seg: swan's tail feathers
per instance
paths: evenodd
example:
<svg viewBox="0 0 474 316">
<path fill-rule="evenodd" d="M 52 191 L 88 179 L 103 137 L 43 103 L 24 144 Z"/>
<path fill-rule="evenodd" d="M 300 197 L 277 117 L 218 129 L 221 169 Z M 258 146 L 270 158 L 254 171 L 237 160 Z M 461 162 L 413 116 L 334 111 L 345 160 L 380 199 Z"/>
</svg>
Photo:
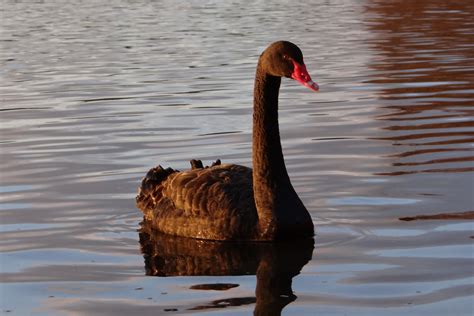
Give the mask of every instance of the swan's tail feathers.
<svg viewBox="0 0 474 316">
<path fill-rule="evenodd" d="M 145 180 L 155 181 L 155 184 L 159 183 L 166 179 L 169 175 L 178 171 L 171 168 L 167 168 L 165 169 L 160 165 L 158 165 L 158 166 L 149 170 L 144 179 Z"/>
<path fill-rule="evenodd" d="M 143 179 L 136 198 L 136 204 L 138 208 L 145 212 L 146 210 L 153 209 L 156 202 L 161 196 L 162 187 L 160 184 L 170 175 L 178 171 L 171 168 L 166 168 L 166 169 L 159 165 L 157 167 L 150 169 L 146 175 Z"/>
</svg>

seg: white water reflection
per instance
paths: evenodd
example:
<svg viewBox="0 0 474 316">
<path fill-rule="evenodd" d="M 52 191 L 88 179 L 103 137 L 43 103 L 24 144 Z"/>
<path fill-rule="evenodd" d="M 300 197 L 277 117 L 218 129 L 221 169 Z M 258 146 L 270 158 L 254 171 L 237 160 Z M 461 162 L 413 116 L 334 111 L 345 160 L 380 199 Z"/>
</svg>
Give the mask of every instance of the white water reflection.
<svg viewBox="0 0 474 316">
<path fill-rule="evenodd" d="M 329 205 L 400 205 L 413 204 L 421 201 L 422 200 L 410 199 L 397 198 L 381 197 L 371 197 L 356 196 L 348 198 L 327 199 Z"/>
</svg>

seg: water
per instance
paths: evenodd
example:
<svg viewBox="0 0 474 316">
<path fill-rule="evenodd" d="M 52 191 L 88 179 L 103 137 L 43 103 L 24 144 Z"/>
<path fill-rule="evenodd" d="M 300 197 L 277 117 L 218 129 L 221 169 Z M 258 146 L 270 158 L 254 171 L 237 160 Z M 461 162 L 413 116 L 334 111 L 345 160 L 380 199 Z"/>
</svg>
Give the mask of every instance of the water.
<svg viewBox="0 0 474 316">
<path fill-rule="evenodd" d="M 18 315 L 111 314 L 152 314 L 247 315 L 252 313 L 296 315 L 422 315 L 468 315 L 474 313 L 473 221 L 461 220 L 436 220 L 400 221 L 400 217 L 473 211 L 474 76 L 474 7 L 471 1 L 321 1 L 312 4 L 299 2 L 175 1 L 84 1 L 79 2 L 37 1 L 3 1 L 1 24 L 1 174 L 1 309 L 4 314 Z M 134 205 L 135 191 L 147 169 L 157 164 L 187 169 L 189 159 L 198 158 L 251 165 L 251 110 L 253 78 L 257 56 L 272 40 L 289 39 L 302 47 L 308 70 L 322 89 L 317 95 L 289 80 L 282 81 L 280 123 L 286 162 L 294 186 L 311 213 L 317 230 L 315 245 L 229 245 L 175 240 L 147 233 L 147 227 L 140 228 L 141 215 Z"/>
</svg>

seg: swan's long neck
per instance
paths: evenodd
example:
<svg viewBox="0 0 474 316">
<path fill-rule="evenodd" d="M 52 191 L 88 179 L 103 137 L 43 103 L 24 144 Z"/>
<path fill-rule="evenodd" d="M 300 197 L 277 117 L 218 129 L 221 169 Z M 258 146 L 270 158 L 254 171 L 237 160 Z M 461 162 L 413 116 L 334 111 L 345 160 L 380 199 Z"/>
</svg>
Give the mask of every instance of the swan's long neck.
<svg viewBox="0 0 474 316">
<path fill-rule="evenodd" d="M 255 201 L 259 218 L 261 235 L 274 234 L 278 228 L 285 219 L 285 213 L 289 211 L 287 208 L 294 204 L 302 204 L 295 192 L 292 186 L 285 166 L 279 132 L 278 115 L 278 97 L 281 78 L 269 75 L 264 71 L 259 63 L 256 73 L 254 92 L 253 137 L 253 184 Z"/>
</svg>

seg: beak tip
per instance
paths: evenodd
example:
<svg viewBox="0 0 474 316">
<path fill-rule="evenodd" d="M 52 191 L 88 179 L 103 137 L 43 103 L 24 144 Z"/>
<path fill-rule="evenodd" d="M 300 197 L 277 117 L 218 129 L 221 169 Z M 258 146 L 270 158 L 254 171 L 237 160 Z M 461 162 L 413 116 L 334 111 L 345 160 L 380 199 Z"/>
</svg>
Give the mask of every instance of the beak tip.
<svg viewBox="0 0 474 316">
<path fill-rule="evenodd" d="M 319 91 L 319 85 L 316 83 L 312 81 L 310 81 L 304 84 L 309 88 L 314 91 Z"/>
</svg>

